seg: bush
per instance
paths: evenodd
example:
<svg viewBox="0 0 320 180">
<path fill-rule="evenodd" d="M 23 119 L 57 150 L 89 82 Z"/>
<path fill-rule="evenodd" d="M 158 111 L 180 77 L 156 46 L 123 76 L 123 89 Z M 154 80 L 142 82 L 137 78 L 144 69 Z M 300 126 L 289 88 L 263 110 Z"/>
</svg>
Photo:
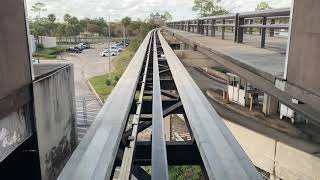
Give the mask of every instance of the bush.
<svg viewBox="0 0 320 180">
<path fill-rule="evenodd" d="M 44 49 L 44 48 L 43 44 L 38 44 L 37 47 L 39 49 Z"/>
<path fill-rule="evenodd" d="M 105 82 L 107 86 L 110 86 L 111 85 L 111 81 L 108 79 L 107 78 Z"/>
<path fill-rule="evenodd" d="M 116 82 L 119 81 L 119 76 L 115 75 L 117 76 L 114 76 L 114 79 Z"/>
<path fill-rule="evenodd" d="M 117 82 L 118 81 L 112 81 L 112 86 L 116 86 Z"/>
<path fill-rule="evenodd" d="M 64 49 L 60 47 L 55 47 L 53 48 L 46 48 L 38 49 L 38 52 L 35 52 L 33 55 L 33 57 L 41 57 L 51 59 L 57 58 L 55 57 L 64 51 Z"/>
</svg>

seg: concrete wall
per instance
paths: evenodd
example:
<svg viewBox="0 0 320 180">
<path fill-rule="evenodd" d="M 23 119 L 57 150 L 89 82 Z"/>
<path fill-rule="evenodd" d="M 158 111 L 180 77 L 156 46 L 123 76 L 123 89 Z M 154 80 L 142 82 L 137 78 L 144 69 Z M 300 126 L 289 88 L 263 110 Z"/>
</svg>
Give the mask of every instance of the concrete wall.
<svg viewBox="0 0 320 180">
<path fill-rule="evenodd" d="M 13 151 L 22 143 L 29 137 L 32 135 L 31 123 L 30 119 L 32 118 L 31 113 L 32 113 L 31 104 L 27 104 L 20 108 L 15 112 L 10 113 L 9 115 L 2 119 L 0 119 L 0 162 L 2 161 Z"/>
<path fill-rule="evenodd" d="M 28 45 L 27 32 L 25 24 L 24 4 L 24 0 L 1 0 L 0 13 L 0 81 L 1 85 L 0 92 L 0 99 L 8 95 L 13 91 L 18 89 L 30 83 L 31 83 L 31 77 Z"/>
<path fill-rule="evenodd" d="M 34 66 L 35 72 L 46 72 L 43 78 L 39 73 L 36 79 L 39 79 L 34 82 L 34 94 L 36 95 L 34 99 L 35 109 L 36 126 L 38 141 L 41 173 L 42 179 L 51 180 L 56 179 L 62 169 L 76 147 L 77 143 L 76 129 L 75 125 L 76 121 L 75 112 L 75 101 L 74 86 L 73 65 L 46 65 L 38 64 Z M 51 66 L 52 71 L 48 75 L 48 66 Z M 41 70 L 43 65 L 45 70 Z"/>
<path fill-rule="evenodd" d="M 307 90 L 315 92 L 320 96 L 320 83 L 319 78 L 320 60 L 320 25 L 319 21 L 320 17 L 320 0 L 295 0 L 293 10 L 290 42 L 288 60 L 287 76 L 287 80 L 292 84 L 296 85 Z"/>
<path fill-rule="evenodd" d="M 315 154 L 311 153 L 307 153 L 278 141 L 277 139 L 270 138 L 266 136 L 229 121 L 226 120 L 224 121 L 241 146 L 245 151 L 249 157 L 252 161 L 254 165 L 268 172 L 278 178 L 286 180 L 300 179 L 307 180 L 320 180 L 320 157 Z"/>
<path fill-rule="evenodd" d="M 36 40 L 33 35 L 30 35 L 28 36 L 29 40 L 29 48 L 31 53 L 34 53 L 36 50 Z"/>
<path fill-rule="evenodd" d="M 45 49 L 46 48 L 50 48 L 55 47 L 57 46 L 57 42 L 56 37 L 50 37 L 44 36 L 40 36 L 39 39 L 39 43 L 43 45 Z"/>
<path fill-rule="evenodd" d="M 32 96 L 28 90 L 32 80 L 29 56 L 28 43 L 24 5 L 24 0 L 2 0 L 0 8 L 0 87 L 0 162 L 1 162 L 32 134 L 32 129 L 31 125 L 32 119 Z"/>
</svg>

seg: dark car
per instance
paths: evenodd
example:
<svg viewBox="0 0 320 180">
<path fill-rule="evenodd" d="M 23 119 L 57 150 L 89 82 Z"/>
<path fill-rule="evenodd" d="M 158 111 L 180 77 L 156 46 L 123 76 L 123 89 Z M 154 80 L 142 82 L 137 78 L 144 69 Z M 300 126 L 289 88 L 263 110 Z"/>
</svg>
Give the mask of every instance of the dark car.
<svg viewBox="0 0 320 180">
<path fill-rule="evenodd" d="M 73 53 L 82 53 L 82 49 L 81 49 L 77 47 L 70 47 L 66 49 L 66 52 Z"/>
</svg>

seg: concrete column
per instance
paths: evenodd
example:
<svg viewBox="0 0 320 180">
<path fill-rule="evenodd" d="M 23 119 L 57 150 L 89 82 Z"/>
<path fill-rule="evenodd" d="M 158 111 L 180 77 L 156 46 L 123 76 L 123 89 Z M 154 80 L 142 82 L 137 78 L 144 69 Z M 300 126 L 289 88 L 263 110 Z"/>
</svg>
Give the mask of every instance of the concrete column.
<svg viewBox="0 0 320 180">
<path fill-rule="evenodd" d="M 277 113 L 278 105 L 278 100 L 275 98 L 265 93 L 264 94 L 263 107 L 263 111 L 266 115 L 270 115 L 275 114 Z"/>
<path fill-rule="evenodd" d="M 181 43 L 180 46 L 180 50 L 185 50 L 185 43 Z"/>
<path fill-rule="evenodd" d="M 164 123 L 165 137 L 165 141 L 171 141 L 172 131 L 172 127 L 171 116 L 173 115 L 168 115 L 168 116 L 164 118 Z"/>
<path fill-rule="evenodd" d="M 250 103 L 248 89 L 248 84 L 249 83 L 245 82 L 245 88 L 244 86 L 245 96 L 245 106 L 248 106 Z"/>
</svg>

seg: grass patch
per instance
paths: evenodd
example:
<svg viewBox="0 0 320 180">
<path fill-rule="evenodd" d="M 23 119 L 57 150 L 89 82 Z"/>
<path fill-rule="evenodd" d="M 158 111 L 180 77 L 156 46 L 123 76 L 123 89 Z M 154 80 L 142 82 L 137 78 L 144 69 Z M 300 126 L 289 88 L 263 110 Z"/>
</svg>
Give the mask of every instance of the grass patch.
<svg viewBox="0 0 320 180">
<path fill-rule="evenodd" d="M 114 86 L 113 87 L 110 83 L 110 85 L 107 85 L 106 82 L 107 76 L 105 75 L 101 75 L 103 76 L 98 76 L 94 77 L 89 80 L 91 84 L 94 88 L 98 95 L 99 95 L 100 99 L 105 100 L 107 97 L 111 92 Z"/>
<path fill-rule="evenodd" d="M 51 48 L 40 48 L 39 47 L 38 52 L 33 53 L 33 57 L 39 57 L 47 59 L 56 59 L 57 55 L 58 55 L 64 51 L 64 49 L 60 47 L 55 47 Z"/>
<path fill-rule="evenodd" d="M 222 73 L 227 73 L 228 72 L 225 68 L 218 66 L 214 66 L 216 67 L 210 67 L 214 70 Z"/>
<path fill-rule="evenodd" d="M 184 165 L 186 166 L 169 166 L 168 169 L 169 180 L 187 180 L 185 179 L 192 180 L 198 180 L 202 179 L 202 172 L 200 166 L 190 166 Z M 151 171 L 152 167 L 150 166 L 144 166 L 143 168 L 147 173 L 151 174 Z"/>
</svg>

